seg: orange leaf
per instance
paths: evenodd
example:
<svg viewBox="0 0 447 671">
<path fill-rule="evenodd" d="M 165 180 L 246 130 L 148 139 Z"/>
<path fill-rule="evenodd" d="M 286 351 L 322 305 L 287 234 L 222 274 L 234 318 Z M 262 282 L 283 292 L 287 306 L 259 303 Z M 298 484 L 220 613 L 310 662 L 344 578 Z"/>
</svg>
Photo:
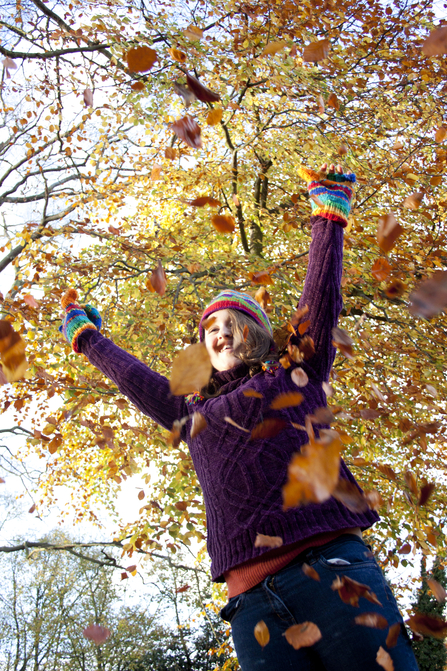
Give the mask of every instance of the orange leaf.
<svg viewBox="0 0 447 671">
<path fill-rule="evenodd" d="M 374 263 L 371 270 L 371 273 L 376 280 L 381 281 L 386 280 L 389 276 L 392 270 L 391 266 L 388 261 L 384 258 L 378 258 Z"/>
<path fill-rule="evenodd" d="M 303 647 L 309 647 L 313 645 L 322 638 L 321 632 L 317 625 L 311 622 L 303 622 L 303 623 L 291 626 L 285 632 L 285 636 L 288 643 L 296 650 L 297 650 Z"/>
<path fill-rule="evenodd" d="M 0 320 L 0 344 L 1 366 L 2 373 L 7 382 L 13 382 L 22 378 L 28 366 L 25 356 L 25 344 L 20 335 L 14 330 L 9 321 L 5 320 Z"/>
<path fill-rule="evenodd" d="M 212 365 L 206 347 L 203 343 L 197 343 L 188 347 L 177 354 L 172 364 L 170 384 L 170 390 L 173 395 L 183 395 L 198 391 L 208 384 L 212 371 Z"/>
<path fill-rule="evenodd" d="M 177 157 L 177 150 L 171 147 L 167 147 L 165 150 L 164 155 L 165 153 L 165 158 L 171 160 L 175 160 Z"/>
<path fill-rule="evenodd" d="M 194 438 L 202 432 L 206 428 L 207 424 L 205 417 L 199 412 L 197 411 L 192 414 L 192 424 L 190 434 L 191 438 Z"/>
<path fill-rule="evenodd" d="M 109 629 L 96 624 L 91 624 L 83 630 L 83 636 L 97 645 L 101 645 L 107 641 L 111 634 L 111 632 Z"/>
<path fill-rule="evenodd" d="M 303 60 L 306 62 L 317 62 L 324 59 L 328 57 L 330 46 L 330 42 L 326 39 L 311 43 L 304 48 L 303 55 Z"/>
<path fill-rule="evenodd" d="M 317 100 L 319 112 L 320 114 L 324 114 L 325 112 L 325 104 L 323 96 L 320 93 Z M 317 204 L 322 205 L 321 201 L 318 200 L 315 196 L 311 197 Z"/>
<path fill-rule="evenodd" d="M 259 303 L 264 310 L 266 308 L 265 307 L 271 303 L 271 299 L 269 294 L 265 287 L 261 286 L 256 292 L 254 297 Z"/>
<path fill-rule="evenodd" d="M 234 218 L 230 215 L 216 215 L 218 214 L 212 216 L 211 222 L 217 231 L 221 233 L 232 233 L 235 228 L 235 222 Z"/>
<path fill-rule="evenodd" d="M 145 496 L 145 494 L 144 490 L 141 490 L 138 494 L 138 498 L 139 500 L 143 500 Z"/>
<path fill-rule="evenodd" d="M 377 232 L 377 238 L 380 249 L 385 253 L 391 251 L 400 235 L 402 234 L 404 229 L 397 221 L 393 214 L 388 214 L 380 217 Z"/>
<path fill-rule="evenodd" d="M 261 399 L 263 398 L 263 394 L 260 393 L 253 389 L 250 389 L 243 391 L 243 395 L 247 397 L 259 398 Z"/>
<path fill-rule="evenodd" d="M 278 410 L 284 408 L 296 406 L 301 404 L 304 399 L 303 395 L 298 392 L 286 392 L 280 394 L 275 397 L 270 406 L 271 409 Z"/>
<path fill-rule="evenodd" d="M 174 60 L 180 63 L 185 63 L 187 59 L 187 55 L 183 52 L 177 49 L 173 48 L 168 48 L 168 52 Z"/>
<path fill-rule="evenodd" d="M 251 433 L 250 440 L 267 439 L 273 438 L 277 435 L 284 429 L 287 424 L 287 422 L 281 419 L 269 418 L 258 424 L 254 428 Z"/>
<path fill-rule="evenodd" d="M 340 107 L 340 105 L 337 97 L 335 93 L 331 93 L 328 98 L 327 103 L 328 106 L 333 108 L 338 111 Z"/>
<path fill-rule="evenodd" d="M 394 647 L 397 643 L 398 638 L 401 630 L 401 625 L 400 623 L 396 623 L 390 626 L 386 641 L 386 645 L 389 649 L 390 648 Z"/>
<path fill-rule="evenodd" d="M 438 602 L 443 603 L 446 599 L 447 594 L 444 588 L 439 582 L 432 578 L 427 579 L 427 583 L 434 595 Z"/>
<path fill-rule="evenodd" d="M 160 296 L 163 296 L 165 292 L 166 288 L 167 279 L 165 274 L 160 260 L 158 260 L 157 268 L 153 272 L 150 278 L 150 283 L 156 293 L 157 292 Z"/>
<path fill-rule="evenodd" d="M 174 504 L 175 506 L 178 510 L 183 512 L 187 510 L 189 503 L 188 501 L 179 501 L 181 502 L 177 502 Z"/>
<path fill-rule="evenodd" d="M 131 89 L 135 91 L 141 91 L 145 89 L 145 83 L 142 81 L 137 81 L 131 84 Z"/>
<path fill-rule="evenodd" d="M 258 533 L 255 540 L 255 548 L 261 547 L 276 548 L 283 546 L 283 541 L 281 537 L 275 536 L 271 536 L 260 534 Z"/>
<path fill-rule="evenodd" d="M 337 576 L 336 580 L 333 582 L 331 587 L 334 591 L 338 591 L 339 595 L 343 602 L 353 606 L 358 607 L 359 598 L 363 597 L 369 601 L 380 606 L 382 605 L 373 592 L 372 593 L 369 586 L 358 582 L 345 575 L 341 576 Z"/>
<path fill-rule="evenodd" d="M 320 581 L 321 580 L 319 575 L 317 571 L 306 563 L 303 563 L 301 567 L 306 576 L 316 581 Z"/>
<path fill-rule="evenodd" d="M 271 276 L 268 271 L 264 270 L 262 270 L 255 273 L 249 273 L 249 276 L 251 280 L 254 284 L 272 284 L 273 280 Z"/>
<path fill-rule="evenodd" d="M 160 179 L 161 178 L 162 166 L 158 164 L 155 164 L 152 168 L 150 177 L 151 181 L 156 181 Z"/>
<path fill-rule="evenodd" d="M 385 293 L 388 298 L 393 299 L 397 298 L 403 295 L 406 289 L 406 285 L 400 280 L 394 277 L 385 289 Z"/>
<path fill-rule="evenodd" d="M 217 207 L 221 205 L 219 200 L 212 197 L 206 196 L 202 196 L 186 202 L 193 207 L 202 207 L 206 205 L 209 205 L 213 207 Z"/>
<path fill-rule="evenodd" d="M 256 625 L 254 629 L 254 636 L 259 644 L 263 649 L 269 642 L 270 638 L 270 634 L 267 626 L 264 621 L 260 620 Z"/>
<path fill-rule="evenodd" d="M 439 56 L 447 54 L 447 26 L 442 26 L 432 31 L 428 37 L 427 37 L 422 46 L 422 52 L 427 56 Z"/>
<path fill-rule="evenodd" d="M 274 55 L 288 46 L 286 41 L 274 41 L 268 43 L 261 52 L 260 57 L 268 55 Z"/>
<path fill-rule="evenodd" d="M 414 210 L 418 209 L 424 197 L 424 192 L 415 192 L 405 198 L 403 202 L 403 208 Z"/>
<path fill-rule="evenodd" d="M 39 306 L 39 304 L 35 298 L 30 294 L 26 294 L 23 299 L 24 301 L 29 307 L 34 308 L 38 308 Z"/>
<path fill-rule="evenodd" d="M 304 335 L 304 334 L 308 329 L 310 325 L 310 320 L 305 321 L 298 325 L 298 331 L 300 335 Z"/>
<path fill-rule="evenodd" d="M 388 627 L 388 622 L 385 617 L 377 613 L 373 612 L 367 612 L 355 617 L 355 623 L 361 625 L 366 626 L 372 628 L 384 629 Z"/>
<path fill-rule="evenodd" d="M 186 584 L 181 587 L 176 589 L 175 592 L 177 594 L 186 592 L 190 588 L 189 584 Z"/>
<path fill-rule="evenodd" d="M 223 110 L 220 108 L 216 108 L 211 110 L 210 110 L 207 116 L 206 121 L 207 125 L 212 126 L 219 124 L 222 118 L 223 114 Z"/>
<path fill-rule="evenodd" d="M 146 46 L 139 46 L 130 49 L 126 54 L 126 58 L 129 70 L 132 72 L 144 72 L 151 69 L 157 60 L 157 55 L 156 51 Z"/>
<path fill-rule="evenodd" d="M 406 622 L 412 631 L 425 635 L 429 635 L 442 640 L 447 636 L 447 623 L 444 619 L 420 613 L 414 613 Z"/>
<path fill-rule="evenodd" d="M 191 40 L 200 40 L 203 36 L 203 30 L 196 26 L 191 24 L 187 28 L 182 31 L 184 36 Z"/>
<path fill-rule="evenodd" d="M 435 140 L 437 143 L 441 143 L 446 139 L 447 135 L 447 128 L 446 126 L 442 126 L 436 130 L 435 136 Z"/>
<path fill-rule="evenodd" d="M 344 143 L 343 143 L 339 146 L 338 151 L 338 153 L 340 156 L 347 155 L 349 151 L 349 150 L 348 146 Z"/>
<path fill-rule="evenodd" d="M 376 662 L 386 670 L 384 671 L 394 671 L 394 665 L 391 657 L 387 651 L 386 651 L 380 646 L 376 656 Z"/>
</svg>

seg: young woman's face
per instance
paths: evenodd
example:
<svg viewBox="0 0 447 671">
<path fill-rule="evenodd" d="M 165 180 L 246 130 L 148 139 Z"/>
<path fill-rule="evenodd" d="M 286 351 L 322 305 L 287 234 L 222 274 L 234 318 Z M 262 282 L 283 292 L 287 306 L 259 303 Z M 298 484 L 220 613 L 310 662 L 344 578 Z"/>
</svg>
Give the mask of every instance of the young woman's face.
<svg viewBox="0 0 447 671">
<path fill-rule="evenodd" d="M 227 309 L 213 312 L 209 319 L 209 327 L 205 329 L 205 344 L 213 367 L 218 371 L 225 371 L 230 369 L 241 362 L 233 353 L 233 341 L 231 317 Z"/>
</svg>

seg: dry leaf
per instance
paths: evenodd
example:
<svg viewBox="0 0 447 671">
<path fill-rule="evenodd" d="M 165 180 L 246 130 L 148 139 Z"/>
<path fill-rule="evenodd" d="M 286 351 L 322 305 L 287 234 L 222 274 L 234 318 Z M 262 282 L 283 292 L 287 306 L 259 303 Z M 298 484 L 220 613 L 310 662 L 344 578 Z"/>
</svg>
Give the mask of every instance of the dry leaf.
<svg viewBox="0 0 447 671">
<path fill-rule="evenodd" d="M 424 197 L 424 192 L 415 192 L 405 198 L 403 202 L 403 208 L 414 210 L 418 209 Z"/>
<path fill-rule="evenodd" d="M 273 280 L 268 270 L 262 270 L 254 273 L 249 273 L 249 277 L 254 284 L 272 284 Z"/>
<path fill-rule="evenodd" d="M 267 626 L 264 621 L 260 620 L 256 625 L 254 629 L 254 636 L 259 644 L 263 649 L 269 642 L 270 638 L 270 634 Z"/>
<path fill-rule="evenodd" d="M 187 55 L 183 52 L 177 49 L 173 48 L 168 48 L 168 52 L 174 60 L 180 63 L 185 63 L 187 59 Z"/>
<path fill-rule="evenodd" d="M 96 624 L 91 624 L 82 631 L 83 635 L 86 639 L 90 640 L 96 644 L 96 645 L 100 645 L 106 642 L 111 635 L 111 631 L 109 629 Z"/>
<path fill-rule="evenodd" d="M 409 618 L 406 623 L 412 631 L 425 635 L 429 635 L 442 640 L 447 636 L 447 623 L 444 619 L 417 612 Z"/>
<path fill-rule="evenodd" d="M 409 554 L 411 551 L 411 545 L 408 543 L 406 543 L 402 545 L 399 550 L 398 549 L 399 554 Z"/>
<path fill-rule="evenodd" d="M 90 88 L 86 88 L 83 93 L 83 99 L 86 107 L 92 107 L 93 105 L 93 93 Z"/>
<path fill-rule="evenodd" d="M 345 575 L 341 576 L 337 576 L 331 587 L 334 591 L 338 591 L 340 597 L 344 603 L 350 604 L 353 606 L 358 607 L 359 598 L 363 597 L 369 601 L 380 606 L 382 605 L 373 592 L 371 591 L 369 586 L 358 582 Z"/>
<path fill-rule="evenodd" d="M 196 121 L 189 116 L 185 116 L 174 122 L 171 126 L 171 130 L 176 134 L 178 138 L 182 140 L 189 146 L 195 149 L 199 149 L 202 147 L 201 130 Z"/>
<path fill-rule="evenodd" d="M 166 159 L 173 160 L 175 160 L 177 157 L 177 153 L 176 149 L 171 147 L 167 147 L 165 150 L 164 154 Z"/>
<path fill-rule="evenodd" d="M 435 484 L 433 483 L 427 483 L 421 487 L 420 493 L 420 497 L 417 505 L 422 506 L 426 505 L 435 488 Z"/>
<path fill-rule="evenodd" d="M 208 384 L 210 378 L 212 373 L 212 365 L 206 347 L 203 343 L 198 343 L 189 346 L 178 354 L 173 361 L 171 372 L 170 387 L 172 395 L 184 395 L 198 391 Z"/>
<path fill-rule="evenodd" d="M 161 296 L 163 296 L 166 290 L 167 279 L 160 260 L 158 260 L 157 268 L 153 272 L 149 278 L 150 284 L 155 292 L 157 292 Z"/>
<path fill-rule="evenodd" d="M 219 200 L 212 197 L 206 196 L 202 196 L 189 201 L 186 201 L 188 205 L 195 207 L 202 207 L 206 205 L 210 205 L 212 207 L 217 207 L 221 205 Z"/>
<path fill-rule="evenodd" d="M 385 651 L 382 647 L 379 647 L 376 658 L 376 662 L 386 670 L 384 671 L 394 671 L 394 665 L 389 653 Z"/>
<path fill-rule="evenodd" d="M 260 304 L 263 309 L 265 309 L 265 307 L 271 303 L 271 299 L 269 294 L 265 287 L 261 286 L 256 292 L 254 297 L 256 301 Z"/>
<path fill-rule="evenodd" d="M 177 509 L 182 512 L 186 511 L 188 507 L 189 503 L 188 501 L 179 501 L 174 504 L 176 508 Z"/>
<path fill-rule="evenodd" d="M 386 280 L 389 276 L 392 270 L 391 266 L 388 261 L 384 258 L 378 258 L 374 263 L 371 270 L 371 273 L 376 280 L 381 281 Z"/>
<path fill-rule="evenodd" d="M 441 143 L 446 139 L 447 135 L 447 128 L 446 126 L 442 126 L 436 130 L 435 136 L 435 140 L 437 143 Z"/>
<path fill-rule="evenodd" d="M 138 494 L 138 498 L 139 500 L 143 500 L 145 496 L 145 494 L 144 490 L 141 490 Z"/>
<path fill-rule="evenodd" d="M 386 296 L 390 299 L 394 299 L 402 296 L 406 289 L 406 285 L 400 280 L 394 277 L 385 289 Z"/>
<path fill-rule="evenodd" d="M 335 347 L 337 347 L 344 356 L 349 359 L 354 359 L 354 355 L 352 345 L 353 345 L 353 341 L 345 330 L 335 326 L 332 330 L 332 335 L 333 339 L 332 342 Z"/>
<path fill-rule="evenodd" d="M 294 383 L 299 387 L 303 387 L 307 385 L 309 381 L 308 375 L 306 373 L 303 369 L 298 367 L 293 370 L 291 374 L 291 378 Z"/>
<path fill-rule="evenodd" d="M 189 25 L 187 28 L 182 31 L 184 36 L 193 41 L 198 40 L 200 40 L 203 36 L 203 30 L 198 27 L 194 25 Z"/>
<path fill-rule="evenodd" d="M 341 156 L 347 155 L 349 151 L 349 150 L 348 146 L 344 143 L 342 143 L 338 148 L 338 154 Z"/>
<path fill-rule="evenodd" d="M 306 62 L 317 62 L 324 59 L 328 57 L 330 46 L 330 42 L 326 39 L 311 43 L 304 48 L 303 55 L 303 60 Z"/>
<path fill-rule="evenodd" d="M 36 509 L 36 505 L 34 503 L 28 511 L 29 515 L 30 514 L 34 513 Z"/>
<path fill-rule="evenodd" d="M 298 328 L 298 332 L 300 335 L 304 335 L 304 334 L 308 329 L 310 325 L 310 320 L 306 320 L 306 321 L 299 324 Z"/>
<path fill-rule="evenodd" d="M 438 602 L 443 603 L 446 599 L 447 594 L 444 588 L 439 582 L 432 578 L 427 579 L 427 583 L 433 593 L 435 597 Z"/>
<path fill-rule="evenodd" d="M 373 612 L 367 612 L 355 617 L 355 623 L 361 625 L 373 628 L 384 629 L 388 627 L 388 622 L 385 617 L 377 613 Z"/>
<path fill-rule="evenodd" d="M 288 46 L 287 42 L 283 41 L 274 41 L 268 43 L 264 48 L 259 57 L 270 55 L 274 55 Z"/>
<path fill-rule="evenodd" d="M 316 624 L 311 622 L 306 622 L 289 627 L 284 634 L 288 643 L 296 650 L 297 650 L 303 647 L 309 647 L 313 645 L 321 639 L 322 635 L 320 630 Z"/>
<path fill-rule="evenodd" d="M 404 480 L 411 492 L 414 496 L 418 496 L 418 489 L 416 479 L 414 475 L 414 474 L 409 471 L 407 471 L 404 475 Z"/>
<path fill-rule="evenodd" d="M 340 107 L 340 104 L 338 99 L 335 93 L 331 93 L 328 98 L 327 103 L 328 106 L 338 111 Z"/>
<path fill-rule="evenodd" d="M 151 175 L 150 177 L 151 181 L 156 181 L 160 179 L 161 179 L 162 166 L 158 164 L 155 164 L 152 169 L 151 171 Z"/>
<path fill-rule="evenodd" d="M 212 224 L 217 231 L 221 233 L 232 233 L 235 228 L 235 222 L 234 218 L 230 215 L 216 215 L 218 214 L 212 216 L 211 221 Z"/>
<path fill-rule="evenodd" d="M 309 421 L 315 424 L 331 424 L 335 418 L 331 410 L 326 406 L 320 407 L 315 409 L 312 415 L 308 415 Z"/>
<path fill-rule="evenodd" d="M 132 83 L 130 88 L 135 91 L 141 91 L 145 89 L 146 87 L 144 82 L 142 81 L 137 81 L 133 83 Z"/>
<path fill-rule="evenodd" d="M 394 647 L 397 643 L 398 638 L 401 630 L 401 624 L 399 623 L 394 623 L 396 624 L 391 625 L 389 629 L 386 641 L 386 645 L 389 649 L 390 648 Z"/>
<path fill-rule="evenodd" d="M 157 60 L 157 55 L 156 51 L 146 46 L 139 46 L 130 49 L 126 54 L 126 58 L 129 70 L 132 72 L 145 72 L 151 69 Z"/>
<path fill-rule="evenodd" d="M 435 186 L 439 186 L 443 181 L 443 176 L 441 175 L 436 175 L 430 178 L 430 185 Z"/>
<path fill-rule="evenodd" d="M 205 417 L 199 412 L 197 411 L 192 414 L 192 424 L 191 428 L 190 435 L 192 439 L 201 433 L 206 427 L 207 423 Z"/>
<path fill-rule="evenodd" d="M 304 399 L 303 395 L 298 392 L 287 392 L 278 395 L 275 397 L 270 405 L 270 409 L 278 410 L 284 408 L 296 406 L 301 404 Z"/>
<path fill-rule="evenodd" d="M 258 424 L 254 428 L 251 433 L 250 440 L 269 439 L 274 437 L 280 433 L 284 429 L 287 424 L 287 422 L 281 419 L 269 418 Z"/>
<path fill-rule="evenodd" d="M 306 576 L 316 581 L 320 581 L 321 580 L 319 575 L 317 571 L 306 563 L 303 563 L 301 567 Z"/>
<path fill-rule="evenodd" d="M 207 125 L 212 126 L 219 124 L 222 118 L 223 114 L 223 110 L 220 108 L 216 108 L 211 110 L 210 110 L 207 116 L 206 121 Z"/>
<path fill-rule="evenodd" d="M 331 398 L 334 396 L 335 392 L 332 386 L 327 382 L 323 382 L 322 385 L 323 390 L 325 393 L 327 397 Z"/>
<path fill-rule="evenodd" d="M 183 593 L 190 589 L 190 585 L 188 584 L 186 584 L 176 589 L 175 592 L 177 594 Z"/>
<path fill-rule="evenodd" d="M 317 100 L 319 112 L 320 114 L 324 114 L 325 112 L 325 104 L 323 96 L 320 93 L 317 99 Z M 314 196 L 310 195 L 310 196 L 319 206 L 323 206 L 322 205 L 321 201 Z"/>
<path fill-rule="evenodd" d="M 315 347 L 313 339 L 310 336 L 306 335 L 299 341 L 298 348 L 302 357 L 302 359 L 306 361 L 312 357 L 315 353 Z"/>
<path fill-rule="evenodd" d="M 6 71 L 10 70 L 11 69 L 17 69 L 17 65 L 10 57 L 6 57 L 2 60 L 2 64 Z"/>
<path fill-rule="evenodd" d="M 243 395 L 247 397 L 250 397 L 262 399 L 263 398 L 263 394 L 253 389 L 243 390 Z"/>
<path fill-rule="evenodd" d="M 365 512 L 369 507 L 368 503 L 364 495 L 356 484 L 345 479 L 340 479 L 337 484 L 337 485 L 332 494 L 332 496 L 338 500 L 352 512 Z"/>
<path fill-rule="evenodd" d="M 196 97 L 192 91 L 187 87 L 177 82 L 175 82 L 173 87 L 176 94 L 180 96 L 183 100 L 186 108 L 188 108 L 193 101 L 196 100 Z"/>
<path fill-rule="evenodd" d="M 249 433 L 251 432 L 247 429 L 246 429 L 238 424 L 233 420 L 229 417 L 228 416 L 224 417 L 224 419 L 225 421 L 236 428 L 241 430 L 247 433 Z"/>
<path fill-rule="evenodd" d="M 194 77 L 187 73 L 187 84 L 189 88 L 194 94 L 196 98 L 202 102 L 208 103 L 212 102 L 216 102 L 221 100 L 220 95 L 213 92 L 202 84 Z"/>
<path fill-rule="evenodd" d="M 310 502 L 321 503 L 329 499 L 338 482 L 340 466 L 340 453 L 343 445 L 337 433 L 333 432 L 332 436 L 317 439 L 311 438 L 308 444 L 302 447 L 301 453 L 294 455 L 288 467 L 288 480 L 283 489 L 283 508 L 286 509 Z"/>
<path fill-rule="evenodd" d="M 427 37 L 422 46 L 422 52 L 427 56 L 441 56 L 447 53 L 447 26 L 442 26 L 432 31 L 428 37 Z"/>
<path fill-rule="evenodd" d="M 447 308 L 447 271 L 436 271 L 431 278 L 420 284 L 417 288 L 410 296 L 410 312 L 414 315 L 429 319 L 435 316 Z"/>
<path fill-rule="evenodd" d="M 0 356 L 2 373 L 7 382 L 13 382 L 22 378 L 28 367 L 27 361 L 25 357 L 25 350 L 26 346 L 23 340 L 19 334 L 15 332 L 9 321 L 4 320 L 0 320 Z"/>
<path fill-rule="evenodd" d="M 34 309 L 38 308 L 39 304 L 35 298 L 30 294 L 26 294 L 23 299 L 26 304 L 30 307 Z"/>
<path fill-rule="evenodd" d="M 379 247 L 384 253 L 388 253 L 394 246 L 398 238 L 403 232 L 403 228 L 397 221 L 393 214 L 387 214 L 380 217 L 377 232 L 377 238 Z"/>
<path fill-rule="evenodd" d="M 255 547 L 257 548 L 261 547 L 276 548 L 283 546 L 283 541 L 281 537 L 277 536 L 271 536 L 260 534 L 258 533 L 255 540 Z"/>
</svg>

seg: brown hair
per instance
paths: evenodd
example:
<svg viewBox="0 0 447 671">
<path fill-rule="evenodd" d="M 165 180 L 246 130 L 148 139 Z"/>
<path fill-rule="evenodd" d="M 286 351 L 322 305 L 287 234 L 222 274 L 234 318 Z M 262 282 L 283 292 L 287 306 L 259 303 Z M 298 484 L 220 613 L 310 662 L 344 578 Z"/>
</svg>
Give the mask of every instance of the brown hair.
<svg viewBox="0 0 447 671">
<path fill-rule="evenodd" d="M 262 364 L 267 360 L 272 361 L 276 361 L 279 357 L 275 343 L 272 337 L 265 328 L 260 325 L 251 317 L 240 310 L 228 309 L 231 319 L 233 342 L 233 354 L 249 367 L 249 374 L 252 377 L 262 370 Z M 200 393 L 206 398 L 218 396 L 220 385 L 212 376 L 207 386 L 202 389 Z"/>
</svg>

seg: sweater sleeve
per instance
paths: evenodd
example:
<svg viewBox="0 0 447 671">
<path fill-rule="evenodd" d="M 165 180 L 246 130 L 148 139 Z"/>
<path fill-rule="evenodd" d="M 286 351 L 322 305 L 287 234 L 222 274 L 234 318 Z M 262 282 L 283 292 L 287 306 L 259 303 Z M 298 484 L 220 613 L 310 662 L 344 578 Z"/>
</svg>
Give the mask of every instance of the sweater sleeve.
<svg viewBox="0 0 447 671">
<path fill-rule="evenodd" d="M 121 393 L 127 396 L 139 410 L 150 417 L 166 429 L 171 430 L 174 422 L 189 414 L 184 397 L 171 395 L 168 379 L 157 373 L 133 356 L 116 345 L 97 331 L 87 329 L 78 338 L 79 349 L 95 367 L 116 384 Z"/>
<path fill-rule="evenodd" d="M 311 217 L 312 231 L 312 241 L 310 246 L 308 267 L 303 291 L 299 304 L 299 308 L 304 308 L 307 304 L 309 311 L 301 320 L 309 320 L 310 324 L 306 334 L 314 340 L 315 354 L 306 362 L 314 371 L 317 378 L 327 382 L 335 356 L 336 349 L 332 344 L 332 328 L 336 326 L 341 309 L 343 304 L 340 291 L 343 257 L 343 229 L 340 224 L 322 217 Z"/>
</svg>

